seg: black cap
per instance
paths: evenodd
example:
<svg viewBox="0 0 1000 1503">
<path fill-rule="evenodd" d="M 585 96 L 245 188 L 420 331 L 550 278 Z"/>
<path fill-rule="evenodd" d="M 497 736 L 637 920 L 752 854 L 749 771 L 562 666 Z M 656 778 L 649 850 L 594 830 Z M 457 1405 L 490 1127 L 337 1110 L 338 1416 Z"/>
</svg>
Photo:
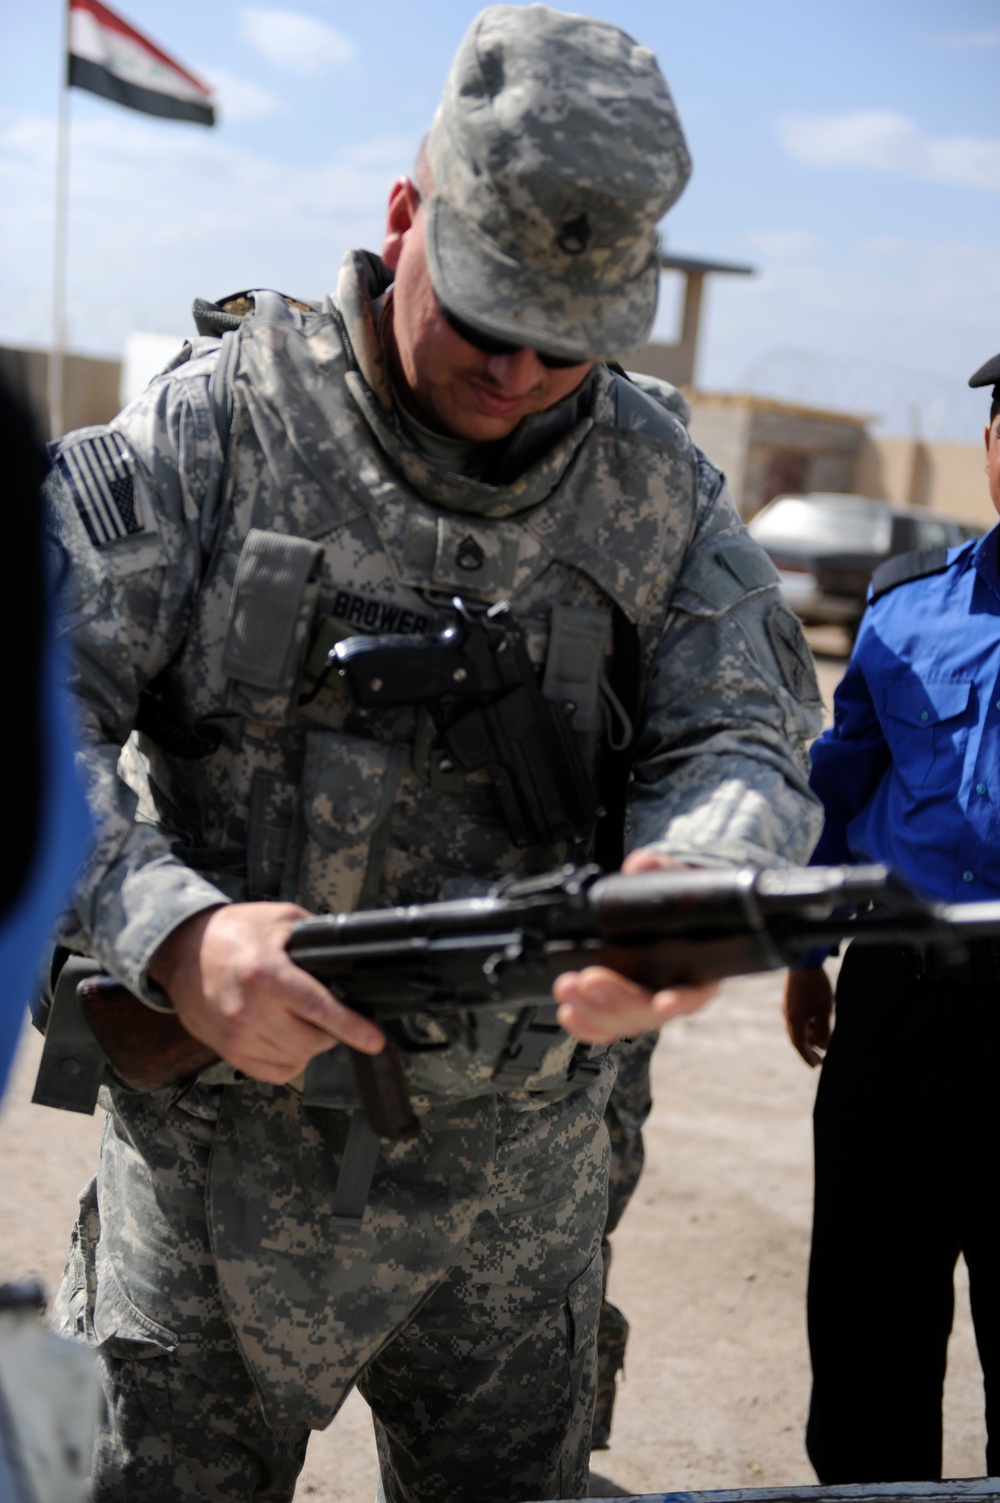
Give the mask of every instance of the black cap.
<svg viewBox="0 0 1000 1503">
<path fill-rule="evenodd" d="M 982 365 L 968 380 L 969 387 L 976 388 L 1000 384 L 1000 353 Z"/>
</svg>

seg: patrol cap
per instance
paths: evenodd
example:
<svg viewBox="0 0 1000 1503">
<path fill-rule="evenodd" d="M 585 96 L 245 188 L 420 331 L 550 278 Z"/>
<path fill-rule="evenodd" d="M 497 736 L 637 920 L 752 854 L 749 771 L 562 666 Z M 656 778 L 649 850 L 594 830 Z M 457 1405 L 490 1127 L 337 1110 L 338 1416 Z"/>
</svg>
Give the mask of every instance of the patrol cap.
<svg viewBox="0 0 1000 1503">
<path fill-rule="evenodd" d="M 446 308 L 481 332 L 562 357 L 588 358 L 613 355 L 643 342 L 654 318 L 659 280 L 657 222 L 681 194 L 692 165 L 672 96 L 653 54 L 612 24 L 534 5 L 486 8 L 474 21 L 455 57 L 425 146 L 434 189 L 426 202 L 428 267 L 435 292 Z"/>
<path fill-rule="evenodd" d="M 993 386 L 990 418 L 992 423 L 993 418 L 1000 409 L 1000 353 L 981 366 L 969 379 L 969 387 L 976 388 L 988 386 Z"/>
</svg>

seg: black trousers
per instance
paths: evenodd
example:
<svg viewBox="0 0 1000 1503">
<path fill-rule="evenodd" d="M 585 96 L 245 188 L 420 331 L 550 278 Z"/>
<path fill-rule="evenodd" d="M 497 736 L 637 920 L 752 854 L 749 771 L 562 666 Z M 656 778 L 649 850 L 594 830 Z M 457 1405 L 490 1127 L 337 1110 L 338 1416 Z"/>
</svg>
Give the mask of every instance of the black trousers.
<svg viewBox="0 0 1000 1503">
<path fill-rule="evenodd" d="M 941 1479 L 941 1405 L 948 1336 L 952 1325 L 954 1267 L 961 1251 L 969 1267 L 973 1318 L 985 1383 L 988 1475 L 1000 1473 L 1000 1101 L 999 1096 L 1000 988 L 920 978 L 912 957 L 896 946 L 869 948 L 853 945 L 846 955 L 837 990 L 837 1023 L 821 1075 L 815 1110 L 816 1193 L 807 1313 L 814 1379 L 806 1447 L 821 1484 Z"/>
</svg>

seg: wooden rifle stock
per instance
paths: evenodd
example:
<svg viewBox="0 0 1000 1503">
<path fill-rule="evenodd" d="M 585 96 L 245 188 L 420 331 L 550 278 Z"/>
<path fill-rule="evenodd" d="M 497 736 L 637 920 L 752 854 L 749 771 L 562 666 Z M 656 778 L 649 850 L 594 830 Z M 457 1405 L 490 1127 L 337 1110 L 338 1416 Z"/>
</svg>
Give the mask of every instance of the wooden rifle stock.
<svg viewBox="0 0 1000 1503">
<path fill-rule="evenodd" d="M 154 1091 L 181 1084 L 219 1060 L 219 1056 L 189 1033 L 175 1013 L 157 1011 L 145 1005 L 120 983 L 107 976 L 92 976 L 80 982 L 76 990 L 80 1007 L 112 1069 L 128 1087 L 140 1091 Z M 372 1056 L 348 1050 L 360 1103 L 371 1128 L 380 1137 L 403 1142 L 416 1136 L 420 1129 L 413 1111 L 398 1049 L 390 1040 L 379 1054 Z"/>
<path fill-rule="evenodd" d="M 152 1091 L 166 1088 L 188 1079 L 218 1060 L 218 1056 L 190 1034 L 175 1013 L 157 1011 L 147 1006 L 113 978 L 99 975 L 82 980 L 77 987 L 77 997 L 85 1017 L 112 1068 L 125 1084 L 136 1090 Z"/>
</svg>

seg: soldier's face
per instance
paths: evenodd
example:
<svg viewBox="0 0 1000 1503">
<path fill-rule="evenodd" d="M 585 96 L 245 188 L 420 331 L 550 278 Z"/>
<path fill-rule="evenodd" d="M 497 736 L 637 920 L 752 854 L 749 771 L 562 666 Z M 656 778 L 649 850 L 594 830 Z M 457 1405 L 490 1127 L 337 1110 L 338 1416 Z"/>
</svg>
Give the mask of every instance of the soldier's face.
<svg viewBox="0 0 1000 1503">
<path fill-rule="evenodd" d="M 560 369 L 547 368 L 532 349 L 521 349 L 512 354 L 486 354 L 467 342 L 448 324 L 437 303 L 427 267 L 424 237 L 425 216 L 416 190 L 410 179 L 402 178 L 393 186 L 382 258 L 395 274 L 390 315 L 382 329 L 397 392 L 414 416 L 435 430 L 478 443 L 506 438 L 524 417 L 555 405 L 579 386 L 591 369 L 591 361 Z"/>
<path fill-rule="evenodd" d="M 991 499 L 995 510 L 1000 514 L 1000 415 L 999 413 L 985 430 L 986 458 L 985 470 L 987 475 Z"/>
</svg>

